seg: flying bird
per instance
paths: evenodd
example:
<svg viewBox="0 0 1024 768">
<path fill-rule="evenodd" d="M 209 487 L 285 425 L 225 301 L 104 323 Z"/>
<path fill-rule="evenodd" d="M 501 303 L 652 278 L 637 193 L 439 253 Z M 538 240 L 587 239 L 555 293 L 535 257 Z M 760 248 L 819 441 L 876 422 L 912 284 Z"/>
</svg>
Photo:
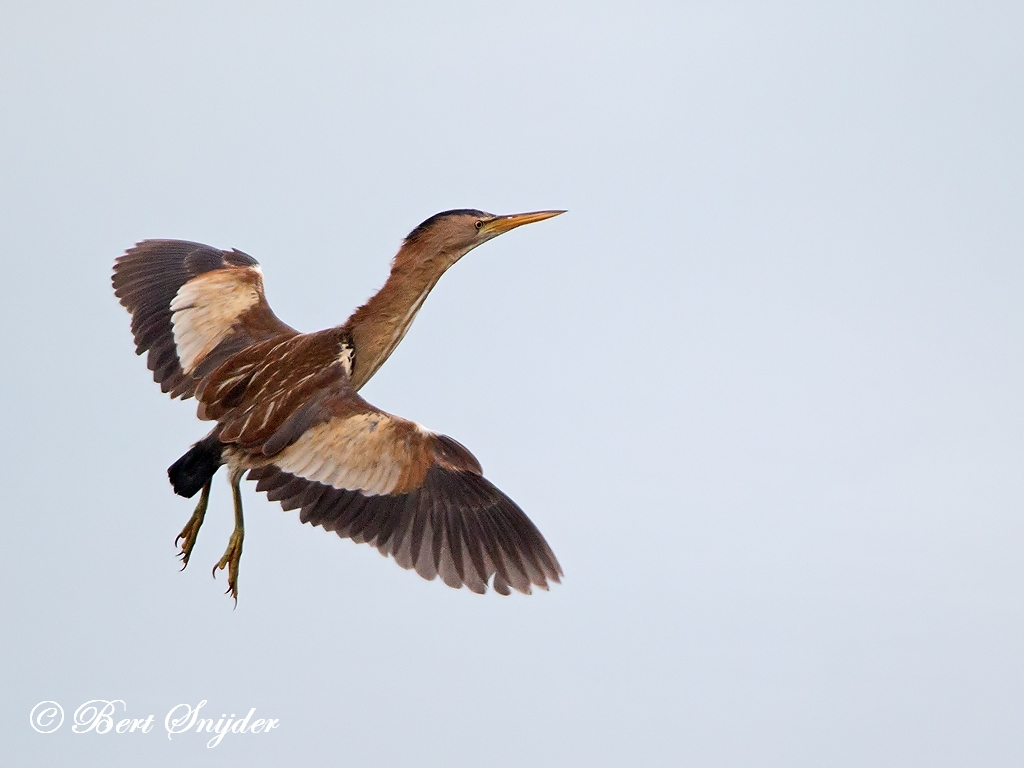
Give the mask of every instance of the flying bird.
<svg viewBox="0 0 1024 768">
<path fill-rule="evenodd" d="M 130 314 L 137 355 L 145 353 L 155 381 L 173 398 L 196 397 L 198 418 L 216 423 L 213 429 L 167 469 L 175 493 L 190 498 L 199 493 L 198 506 L 174 542 L 186 567 L 207 511 L 212 478 L 225 465 L 232 490 L 235 524 L 226 550 L 212 571 L 228 569 L 228 590 L 237 604 L 239 567 L 245 534 L 240 485 L 244 475 L 286 510 L 298 509 L 300 520 L 372 546 L 429 581 L 438 576 L 449 586 L 484 593 L 489 585 L 503 595 L 559 582 L 562 571 L 547 542 L 522 510 L 484 477 L 478 460 L 456 440 L 378 409 L 357 394 L 402 341 L 423 302 L 442 274 L 473 248 L 512 229 L 564 213 L 556 210 L 498 216 L 469 208 L 438 213 L 420 224 L 402 241 L 384 286 L 339 327 L 303 334 L 278 319 L 266 300 L 259 262 L 243 252 L 176 240 L 143 240 L 115 261 L 112 279 L 115 294 Z"/>
</svg>

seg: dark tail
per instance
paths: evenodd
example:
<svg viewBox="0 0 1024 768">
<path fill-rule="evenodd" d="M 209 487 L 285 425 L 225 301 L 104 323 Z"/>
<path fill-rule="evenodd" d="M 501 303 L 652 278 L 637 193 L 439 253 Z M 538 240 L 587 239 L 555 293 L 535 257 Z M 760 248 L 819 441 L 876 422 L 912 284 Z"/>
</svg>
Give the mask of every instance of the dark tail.
<svg viewBox="0 0 1024 768">
<path fill-rule="evenodd" d="M 215 436 L 210 435 L 198 442 L 187 452 L 168 468 L 168 476 L 176 494 L 190 499 L 215 475 L 222 463 L 222 453 L 223 445 Z"/>
</svg>

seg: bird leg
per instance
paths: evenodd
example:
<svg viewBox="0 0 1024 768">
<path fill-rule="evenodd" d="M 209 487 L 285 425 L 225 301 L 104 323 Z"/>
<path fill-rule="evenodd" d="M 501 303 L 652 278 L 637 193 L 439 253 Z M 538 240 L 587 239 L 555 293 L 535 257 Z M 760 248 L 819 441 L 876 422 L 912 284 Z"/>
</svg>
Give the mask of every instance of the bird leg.
<svg viewBox="0 0 1024 768">
<path fill-rule="evenodd" d="M 191 517 L 175 540 L 175 547 L 182 541 L 179 556 L 182 560 L 182 571 L 187 565 L 207 510 L 211 485 L 211 481 L 207 481 L 202 489 L 199 501 Z"/>
<path fill-rule="evenodd" d="M 244 525 L 241 496 L 239 484 L 241 479 L 240 475 L 231 477 L 234 506 L 235 520 L 235 526 L 224 554 L 212 570 L 215 577 L 217 571 L 228 567 L 228 588 L 225 592 L 234 598 L 236 606 L 238 593 L 237 584 L 239 564 L 242 552 L 244 535 Z"/>
</svg>

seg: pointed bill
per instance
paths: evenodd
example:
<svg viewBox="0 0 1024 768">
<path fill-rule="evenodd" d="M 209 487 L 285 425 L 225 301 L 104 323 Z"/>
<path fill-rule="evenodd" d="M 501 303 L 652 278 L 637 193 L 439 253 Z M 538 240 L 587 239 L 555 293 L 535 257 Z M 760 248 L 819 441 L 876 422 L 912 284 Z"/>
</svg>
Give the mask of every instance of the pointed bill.
<svg viewBox="0 0 1024 768">
<path fill-rule="evenodd" d="M 544 211 L 499 216 L 485 223 L 483 229 L 490 234 L 498 235 L 520 226 L 544 220 L 562 214 L 565 210 L 550 210 Z"/>
</svg>

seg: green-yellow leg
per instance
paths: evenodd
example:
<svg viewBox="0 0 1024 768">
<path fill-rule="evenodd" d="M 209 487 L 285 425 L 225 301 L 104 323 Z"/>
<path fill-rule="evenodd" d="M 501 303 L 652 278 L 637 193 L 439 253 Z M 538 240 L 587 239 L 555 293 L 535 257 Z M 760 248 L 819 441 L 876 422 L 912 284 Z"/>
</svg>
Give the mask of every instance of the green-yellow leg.
<svg viewBox="0 0 1024 768">
<path fill-rule="evenodd" d="M 234 598 L 236 606 L 238 593 L 237 585 L 239 565 L 242 552 L 244 535 L 244 523 L 241 496 L 239 484 L 242 477 L 232 478 L 232 487 L 235 517 L 235 526 L 224 554 L 213 569 L 213 576 L 217 571 L 228 567 L 228 588 L 226 592 Z"/>
<path fill-rule="evenodd" d="M 211 486 L 211 481 L 208 481 L 202 489 L 199 501 L 191 517 L 175 540 L 175 546 L 182 542 L 179 555 L 183 562 L 182 571 L 187 565 L 207 510 Z"/>
</svg>

